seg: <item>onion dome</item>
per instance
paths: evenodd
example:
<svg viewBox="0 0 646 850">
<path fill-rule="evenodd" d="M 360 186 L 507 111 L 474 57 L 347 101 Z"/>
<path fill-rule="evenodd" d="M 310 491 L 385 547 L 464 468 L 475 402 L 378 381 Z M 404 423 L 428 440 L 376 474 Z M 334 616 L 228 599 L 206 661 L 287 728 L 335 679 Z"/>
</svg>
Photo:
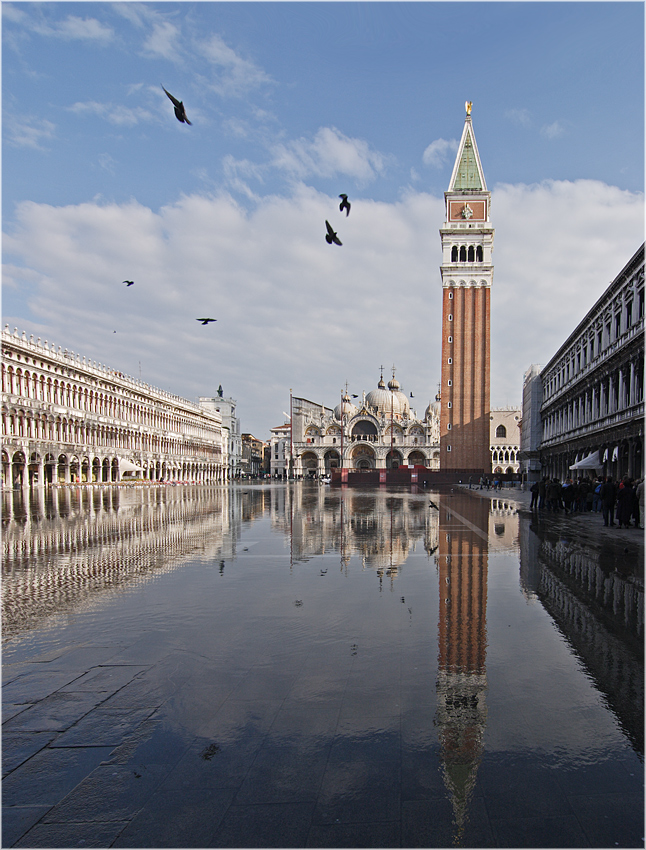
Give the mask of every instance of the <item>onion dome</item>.
<svg viewBox="0 0 646 850">
<path fill-rule="evenodd" d="M 388 384 L 387 390 L 382 377 L 381 377 L 376 389 L 372 390 L 366 397 L 366 404 L 374 410 L 377 415 L 383 415 L 387 417 L 392 415 L 398 418 L 410 416 L 410 408 L 408 399 L 405 394 L 401 392 L 399 383 L 394 377 Z"/>
<path fill-rule="evenodd" d="M 346 391 L 345 395 L 342 398 L 342 402 L 335 407 L 334 414 L 336 420 L 340 421 L 342 416 L 347 417 L 353 417 L 358 413 L 358 409 L 352 402 Z"/>
<path fill-rule="evenodd" d="M 436 395 L 434 402 L 429 403 L 425 413 L 425 419 L 428 419 L 434 416 L 438 418 L 440 417 L 441 409 L 441 396 L 439 392 Z"/>
</svg>

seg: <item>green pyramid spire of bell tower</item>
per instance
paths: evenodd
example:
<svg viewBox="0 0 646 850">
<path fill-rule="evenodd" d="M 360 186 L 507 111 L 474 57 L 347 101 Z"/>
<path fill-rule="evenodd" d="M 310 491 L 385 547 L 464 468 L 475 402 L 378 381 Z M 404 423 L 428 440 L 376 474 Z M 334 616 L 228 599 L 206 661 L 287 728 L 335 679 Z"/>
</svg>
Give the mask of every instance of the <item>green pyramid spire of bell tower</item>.
<svg viewBox="0 0 646 850">
<path fill-rule="evenodd" d="M 486 185 L 473 130 L 471 118 L 471 105 L 468 101 L 464 128 L 449 187 L 449 191 L 486 191 Z"/>
</svg>

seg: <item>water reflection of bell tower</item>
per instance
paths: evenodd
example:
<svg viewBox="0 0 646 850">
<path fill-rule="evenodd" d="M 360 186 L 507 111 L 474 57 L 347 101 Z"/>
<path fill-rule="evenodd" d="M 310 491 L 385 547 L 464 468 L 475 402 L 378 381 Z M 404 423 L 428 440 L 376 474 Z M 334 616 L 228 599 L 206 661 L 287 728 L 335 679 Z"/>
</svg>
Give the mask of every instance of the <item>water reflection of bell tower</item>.
<svg viewBox="0 0 646 850">
<path fill-rule="evenodd" d="M 485 660 L 486 652 L 486 613 L 488 558 L 488 500 L 470 497 L 465 494 L 444 498 L 440 503 L 439 548 L 439 639 L 436 724 L 441 747 L 441 758 L 445 784 L 454 810 L 455 828 L 454 844 L 461 844 L 468 813 L 468 806 L 483 751 L 483 738 L 487 712 L 485 697 L 487 688 Z"/>
</svg>

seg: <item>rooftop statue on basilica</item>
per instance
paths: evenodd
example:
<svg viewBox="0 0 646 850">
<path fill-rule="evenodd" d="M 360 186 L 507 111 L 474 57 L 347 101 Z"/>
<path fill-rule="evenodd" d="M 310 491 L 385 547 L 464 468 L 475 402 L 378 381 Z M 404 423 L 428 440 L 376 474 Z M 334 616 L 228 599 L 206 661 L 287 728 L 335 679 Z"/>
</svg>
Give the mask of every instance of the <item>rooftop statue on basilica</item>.
<svg viewBox="0 0 646 850">
<path fill-rule="evenodd" d="M 439 468 L 439 442 L 440 404 L 439 395 L 428 405 L 422 419 L 411 407 L 409 399 L 394 376 L 394 369 L 393 376 L 386 386 L 382 373 L 376 387 L 367 393 L 363 392 L 360 403 L 355 403 L 346 389 L 339 403 L 333 410 L 301 398 L 294 398 L 292 405 L 292 430 L 294 475 L 306 477 L 323 477 L 329 475 L 333 469 L 346 468 L 353 470 L 385 469 L 403 467 Z"/>
</svg>

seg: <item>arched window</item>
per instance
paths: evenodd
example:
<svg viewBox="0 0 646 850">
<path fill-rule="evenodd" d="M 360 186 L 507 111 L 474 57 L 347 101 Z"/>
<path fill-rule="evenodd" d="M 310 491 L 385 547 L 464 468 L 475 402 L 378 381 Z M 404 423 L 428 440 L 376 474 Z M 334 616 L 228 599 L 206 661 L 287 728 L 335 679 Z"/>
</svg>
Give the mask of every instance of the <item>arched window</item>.
<svg viewBox="0 0 646 850">
<path fill-rule="evenodd" d="M 469 246 L 468 249 L 468 262 L 474 262 L 475 257 L 474 250 L 474 246 Z"/>
<path fill-rule="evenodd" d="M 451 262 L 457 262 L 458 260 L 458 249 L 457 245 L 452 247 L 451 256 Z"/>
<path fill-rule="evenodd" d="M 461 246 L 459 256 L 460 262 L 466 262 L 467 255 L 466 252 L 466 248 L 465 246 Z"/>
<path fill-rule="evenodd" d="M 476 261 L 480 263 L 483 262 L 483 250 L 482 246 L 477 246 L 476 249 Z"/>
<path fill-rule="evenodd" d="M 507 432 L 505 426 L 501 424 L 497 427 L 496 432 L 496 438 L 506 438 L 507 434 Z"/>
</svg>

